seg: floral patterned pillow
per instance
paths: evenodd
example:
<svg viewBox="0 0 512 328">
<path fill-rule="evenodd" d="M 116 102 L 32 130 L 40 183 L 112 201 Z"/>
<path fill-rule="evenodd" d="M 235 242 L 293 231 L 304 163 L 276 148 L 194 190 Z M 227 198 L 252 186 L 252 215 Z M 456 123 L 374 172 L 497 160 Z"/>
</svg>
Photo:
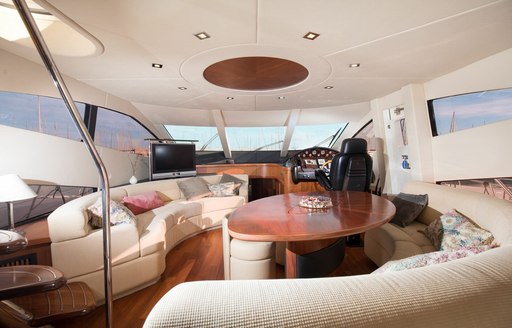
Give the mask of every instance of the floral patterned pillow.
<svg viewBox="0 0 512 328">
<path fill-rule="evenodd" d="M 112 200 L 110 200 L 110 218 L 111 226 L 128 223 L 135 224 L 136 220 L 135 215 L 126 207 L 120 203 Z M 87 214 L 89 218 L 89 222 L 93 228 L 103 228 L 102 200 L 100 196 L 95 203 L 87 208 Z"/>
<path fill-rule="evenodd" d="M 425 234 L 432 242 L 435 247 L 441 251 L 448 251 L 471 247 L 486 246 L 496 247 L 498 245 L 494 241 L 494 237 L 492 233 L 479 227 L 468 218 L 454 209 L 452 209 L 430 224 L 425 230 Z"/>
<path fill-rule="evenodd" d="M 433 252 L 412 256 L 401 260 L 389 261 L 371 273 L 378 273 L 398 271 L 422 267 L 434 264 L 442 263 L 462 258 L 483 252 L 493 247 L 489 245 L 480 246 L 467 248 L 461 248 L 451 251 L 441 251 Z"/>
<path fill-rule="evenodd" d="M 236 186 L 234 182 L 227 182 L 225 183 L 214 184 L 210 184 L 209 183 L 208 188 L 214 197 L 222 197 L 233 196 L 237 194 L 236 191 Z"/>
</svg>

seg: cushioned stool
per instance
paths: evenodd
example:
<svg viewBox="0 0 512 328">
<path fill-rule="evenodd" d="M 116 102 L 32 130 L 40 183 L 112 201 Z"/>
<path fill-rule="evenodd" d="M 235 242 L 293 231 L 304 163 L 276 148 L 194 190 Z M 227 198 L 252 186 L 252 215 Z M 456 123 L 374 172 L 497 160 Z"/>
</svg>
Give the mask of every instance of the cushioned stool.
<svg viewBox="0 0 512 328">
<path fill-rule="evenodd" d="M 275 278 L 275 262 L 276 246 L 274 242 L 259 242 L 245 241 L 233 238 L 229 235 L 227 227 L 228 222 L 228 218 L 224 217 L 222 225 L 223 241 L 224 275 L 226 280 L 257 279 L 266 279 Z"/>
</svg>

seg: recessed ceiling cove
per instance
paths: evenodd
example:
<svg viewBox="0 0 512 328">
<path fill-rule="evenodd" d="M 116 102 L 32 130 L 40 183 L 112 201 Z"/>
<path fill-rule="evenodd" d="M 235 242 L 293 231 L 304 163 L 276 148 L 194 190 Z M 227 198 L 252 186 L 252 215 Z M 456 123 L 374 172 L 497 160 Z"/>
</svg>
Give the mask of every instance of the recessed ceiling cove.
<svg viewBox="0 0 512 328">
<path fill-rule="evenodd" d="M 293 61 L 274 57 L 255 56 L 253 57 L 242 57 L 229 59 L 220 61 L 209 66 L 204 70 L 203 75 L 206 80 L 215 85 L 225 88 L 250 91 L 261 91 L 279 89 L 295 85 L 305 80 L 309 74 L 308 70 L 303 66 Z"/>
</svg>

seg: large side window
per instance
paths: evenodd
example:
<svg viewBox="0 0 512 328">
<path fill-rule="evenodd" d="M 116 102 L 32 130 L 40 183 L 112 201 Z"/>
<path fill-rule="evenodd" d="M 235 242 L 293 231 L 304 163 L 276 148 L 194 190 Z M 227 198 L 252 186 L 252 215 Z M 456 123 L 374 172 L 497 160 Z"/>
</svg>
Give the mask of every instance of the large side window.
<svg viewBox="0 0 512 328">
<path fill-rule="evenodd" d="M 156 137 L 141 124 L 133 118 L 127 115 L 111 110 L 99 107 L 98 108 L 96 122 L 96 126 L 94 138 L 96 144 L 102 146 L 124 151 L 134 151 L 137 153 L 144 154 L 148 152 L 149 141 L 144 139 L 151 139 Z"/>
<path fill-rule="evenodd" d="M 75 140 L 80 140 L 80 136 L 62 99 L 48 97 L 35 95 L 6 92 L 0 92 L 0 124 L 62 137 Z M 85 109 L 85 104 L 77 102 L 75 105 L 79 111 L 82 118 L 84 117 Z"/>
<path fill-rule="evenodd" d="M 512 88 L 504 89 L 485 91 L 453 96 L 429 100 L 428 104 L 433 136 L 437 136 L 501 121 L 512 119 Z"/>
</svg>

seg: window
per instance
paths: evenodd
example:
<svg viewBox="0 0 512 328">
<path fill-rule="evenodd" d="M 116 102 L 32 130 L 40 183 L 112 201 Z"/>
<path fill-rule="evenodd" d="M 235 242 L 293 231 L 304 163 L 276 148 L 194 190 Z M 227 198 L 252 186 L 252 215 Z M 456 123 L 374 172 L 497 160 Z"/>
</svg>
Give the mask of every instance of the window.
<svg viewBox="0 0 512 328">
<path fill-rule="evenodd" d="M 512 201 L 512 177 L 503 177 L 499 178 L 479 179 L 456 180 L 439 182 L 440 184 L 486 194 L 505 200 Z"/>
<path fill-rule="evenodd" d="M 226 127 L 226 132 L 231 151 L 248 151 L 271 150 L 281 150 L 284 139 L 285 131 L 285 127 Z"/>
<path fill-rule="evenodd" d="M 173 139 L 180 140 L 199 140 L 196 143 L 196 151 L 222 151 L 222 146 L 218 134 L 216 127 L 190 126 L 164 125 L 165 127 Z"/>
<path fill-rule="evenodd" d="M 134 151 L 140 154 L 147 154 L 149 145 L 149 141 L 145 140 L 155 138 L 155 136 L 141 124 L 130 116 L 111 110 L 99 107 L 98 107 L 95 132 L 94 137 L 95 144 L 102 146 L 124 151 Z"/>
<path fill-rule="evenodd" d="M 331 148 L 348 124 L 346 123 L 336 123 L 338 124 L 316 125 L 312 125 L 296 126 L 294 130 L 289 149 L 292 150 L 299 150 L 319 146 Z"/>
<path fill-rule="evenodd" d="M 367 142 L 368 148 L 366 149 L 371 150 L 375 150 L 375 136 L 374 129 L 373 120 L 370 120 L 366 125 L 361 128 L 358 132 L 354 134 L 353 138 L 361 138 L 366 140 Z"/>
<path fill-rule="evenodd" d="M 35 220 L 39 218 L 45 217 L 61 205 L 71 200 L 93 192 L 93 188 L 85 187 L 62 186 L 46 185 L 30 185 L 30 186 L 38 196 L 36 198 L 20 201 L 13 202 L 14 207 L 13 212 L 14 216 L 15 226 L 21 223 Z M 0 229 L 8 228 L 7 203 L 0 203 Z"/>
<path fill-rule="evenodd" d="M 437 136 L 501 121 L 505 120 L 512 119 L 512 88 L 504 89 L 478 92 L 430 100 L 428 102 L 429 111 L 433 136 Z"/>
<path fill-rule="evenodd" d="M 0 124 L 29 130 L 57 136 L 75 140 L 81 140 L 80 135 L 63 100 L 61 99 L 34 95 L 5 92 L 0 92 Z M 76 106 L 82 118 L 84 117 L 85 109 L 85 104 L 76 102 Z"/>
</svg>

